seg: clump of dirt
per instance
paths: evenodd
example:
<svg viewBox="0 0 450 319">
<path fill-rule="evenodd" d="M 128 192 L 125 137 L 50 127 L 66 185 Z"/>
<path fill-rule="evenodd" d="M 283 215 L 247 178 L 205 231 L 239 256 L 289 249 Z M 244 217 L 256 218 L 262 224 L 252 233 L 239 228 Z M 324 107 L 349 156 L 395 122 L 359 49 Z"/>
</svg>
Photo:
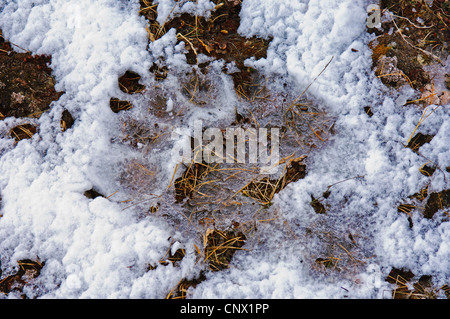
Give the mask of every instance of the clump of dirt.
<svg viewBox="0 0 450 319">
<path fill-rule="evenodd" d="M 28 52 L 24 53 L 18 53 L 12 50 L 12 45 L 0 36 L 0 120 L 7 117 L 31 117 L 38 118 L 43 112 L 47 110 L 52 102 L 59 99 L 63 92 L 56 92 L 54 86 L 55 82 L 51 74 L 51 70 L 49 66 L 52 57 L 44 55 L 32 55 Z"/>
<path fill-rule="evenodd" d="M 326 214 L 326 209 L 324 205 L 320 200 L 315 198 L 315 197 L 311 195 L 311 203 L 310 203 L 314 210 L 317 214 Z"/>
<path fill-rule="evenodd" d="M 172 241 L 166 253 L 159 262 L 160 265 L 164 266 L 168 266 L 170 263 L 175 267 L 179 266 L 179 264 L 185 256 L 186 252 L 187 251 L 183 248 L 178 248 L 173 254 L 172 252 L 175 241 L 172 240 Z M 148 271 L 153 270 L 154 270 L 159 266 L 157 265 L 148 265 Z"/>
<path fill-rule="evenodd" d="M 155 62 L 149 70 L 149 71 L 155 75 L 155 79 L 158 81 L 161 81 L 167 78 L 168 70 L 167 66 L 163 65 L 164 64 L 159 64 Z"/>
<path fill-rule="evenodd" d="M 428 186 L 426 186 L 418 192 L 408 197 L 408 201 L 401 204 L 397 207 L 397 212 L 409 215 L 408 219 L 410 223 L 410 227 L 413 227 L 412 219 L 411 218 L 411 214 L 414 210 L 418 210 L 422 212 L 423 217 L 428 219 L 432 219 L 435 214 L 439 211 L 450 207 L 450 190 L 445 190 L 438 192 L 429 193 Z M 444 211 L 444 215 L 448 216 L 448 212 Z"/>
<path fill-rule="evenodd" d="M 431 6 L 428 1 L 420 0 L 405 1 L 385 0 L 381 0 L 381 9 L 388 9 L 397 18 L 396 23 L 397 27 L 391 22 L 386 26 L 388 31 L 390 27 L 397 28 L 402 31 L 402 34 L 410 40 L 412 44 L 433 54 L 440 56 L 444 59 L 448 54 L 448 47 L 445 46 L 450 40 L 450 6 L 448 1 L 432 1 Z"/>
<path fill-rule="evenodd" d="M 306 175 L 306 165 L 302 162 L 306 156 L 301 157 L 296 159 L 291 160 L 287 166 L 284 174 L 278 179 L 272 179 L 265 177 L 258 181 L 252 181 L 244 187 L 241 191 L 243 195 L 249 197 L 258 201 L 266 205 L 269 205 L 274 195 L 284 189 L 290 183 L 298 181 L 299 179 L 303 179 Z"/>
<path fill-rule="evenodd" d="M 435 166 L 425 165 L 419 169 L 420 173 L 421 173 L 425 176 L 429 177 L 433 175 L 437 168 Z"/>
<path fill-rule="evenodd" d="M 371 107 L 369 106 L 365 106 L 364 109 L 365 113 L 370 117 L 372 117 L 374 114 Z"/>
<path fill-rule="evenodd" d="M 410 227 L 413 227 L 411 217 L 411 212 L 420 207 L 424 217 L 430 219 L 439 211 L 450 206 L 450 190 L 444 190 L 440 192 L 429 194 L 427 186 L 417 193 L 409 196 L 409 202 L 400 204 L 397 208 L 397 212 L 407 214 L 410 223 Z M 434 136 L 432 135 L 423 134 L 419 132 L 413 136 L 406 146 L 416 153 L 420 155 L 419 151 L 420 147 L 427 143 L 430 143 Z M 431 177 L 438 169 L 443 172 L 441 168 L 432 164 L 426 163 L 421 167 L 419 168 L 419 172 L 427 177 Z M 428 199 L 424 207 L 423 202 L 426 199 Z"/>
<path fill-rule="evenodd" d="M 41 271 L 45 264 L 45 263 L 38 260 L 35 261 L 28 259 L 18 261 L 19 268 L 17 272 L 4 278 L 0 280 L 0 293 L 8 294 L 12 292 L 22 294 L 24 286 L 28 284 L 32 284 L 33 280 L 39 276 Z M 20 296 L 25 299 L 28 298 L 25 294 Z M 0 271 L 0 277 L 2 272 Z"/>
<path fill-rule="evenodd" d="M 235 61 L 238 67 L 242 69 L 244 60 L 251 57 L 260 58 L 265 55 L 264 48 L 264 39 L 246 39 L 238 35 L 237 31 L 240 24 L 240 19 L 239 15 L 241 7 L 240 2 L 228 1 L 223 1 L 221 6 L 212 12 L 210 19 L 206 20 L 205 18 L 192 16 L 188 14 L 183 14 L 166 24 L 167 30 L 175 28 L 177 32 L 190 39 L 192 44 L 191 50 L 195 50 L 196 55 L 200 53 L 230 62 Z M 214 1 L 217 5 L 221 1 Z M 185 43 L 189 46 L 191 44 Z"/>
<path fill-rule="evenodd" d="M 36 126 L 32 124 L 21 124 L 11 129 L 10 134 L 11 137 L 14 138 L 16 142 L 18 142 L 24 139 L 30 139 L 37 131 L 38 130 Z"/>
<path fill-rule="evenodd" d="M 423 188 L 418 192 L 414 194 L 409 197 L 410 199 L 414 199 L 419 201 L 421 202 L 425 200 L 428 196 L 428 186 L 427 186 Z"/>
<path fill-rule="evenodd" d="M 90 199 L 94 199 L 98 197 L 105 197 L 104 195 L 100 193 L 96 190 L 93 188 L 90 189 L 84 192 L 84 196 L 85 196 Z"/>
<path fill-rule="evenodd" d="M 433 287 L 432 276 L 428 275 L 421 275 L 416 282 L 412 281 L 416 274 L 407 269 L 402 269 L 392 268 L 389 274 L 386 278 L 386 282 L 393 284 L 395 287 L 392 292 L 392 299 L 437 299 L 437 295 L 441 290 L 446 296 L 448 300 L 449 297 L 449 289 L 447 284 L 439 288 Z"/>
<path fill-rule="evenodd" d="M 398 33 L 393 33 L 392 35 L 386 34 L 377 38 L 378 45 L 373 48 L 375 53 L 373 57 L 376 69 L 375 73 L 381 80 L 384 84 L 392 87 L 397 88 L 406 84 L 410 84 L 414 88 L 422 88 L 430 82 L 430 77 L 424 70 L 422 66 L 416 58 L 417 54 L 415 49 L 407 44 Z M 381 52 L 386 53 L 380 56 Z"/>
<path fill-rule="evenodd" d="M 120 90 L 125 93 L 129 94 L 133 94 L 142 92 L 145 88 L 145 85 L 141 84 L 140 82 L 141 76 L 135 72 L 130 70 L 127 70 L 123 75 L 119 77 L 118 82 Z"/>
<path fill-rule="evenodd" d="M 433 193 L 431 193 L 425 206 L 424 215 L 424 217 L 430 219 L 440 210 L 450 207 L 450 190 L 442 190 L 444 191 Z"/>
<path fill-rule="evenodd" d="M 213 271 L 219 271 L 228 268 L 233 256 L 237 250 L 242 249 L 245 243 L 246 239 L 245 235 L 240 232 L 236 232 L 232 230 L 228 231 L 223 231 L 215 229 L 211 229 L 207 232 L 205 241 L 206 241 L 204 250 L 205 260 L 208 261 L 209 268 Z"/>
<path fill-rule="evenodd" d="M 186 299 L 188 290 L 190 287 L 194 288 L 203 281 L 206 280 L 206 276 L 202 272 L 201 275 L 197 278 L 191 280 L 183 279 L 181 280 L 175 288 L 170 291 L 166 298 L 167 299 Z"/>
<path fill-rule="evenodd" d="M 193 165 L 189 165 L 184 172 L 181 177 L 177 178 L 174 183 L 175 191 L 175 198 L 177 202 L 181 202 L 186 198 L 192 198 L 193 194 L 197 191 L 201 183 L 203 178 L 208 171 L 208 167 L 206 163 L 193 163 Z"/>
<path fill-rule="evenodd" d="M 156 21 L 157 17 L 157 4 L 153 4 L 153 0 L 139 0 L 140 6 L 139 14 L 143 16 L 148 20 L 149 24 L 147 28 L 147 31 L 149 35 L 149 39 L 152 43 L 154 41 L 161 36 L 162 29 L 158 22 Z"/>
<path fill-rule="evenodd" d="M 420 147 L 427 143 L 430 143 L 434 136 L 432 135 L 423 134 L 419 132 L 420 133 L 415 134 L 411 139 L 406 146 L 406 147 L 410 148 L 413 152 L 418 153 Z"/>
<path fill-rule="evenodd" d="M 134 72 L 135 71 L 127 70 L 123 75 L 119 77 L 118 82 L 119 87 L 122 92 L 129 94 L 135 94 L 140 93 L 144 91 L 146 86 L 140 83 L 141 77 L 138 73 Z M 125 111 L 133 108 L 132 103 L 126 100 L 121 100 L 113 96 L 110 100 L 110 106 L 111 110 L 115 113 L 119 113 L 121 111 Z"/>
<path fill-rule="evenodd" d="M 213 228 L 209 228 L 203 238 L 203 245 L 204 243 L 203 254 L 196 245 L 197 252 L 208 266 L 209 270 L 213 272 L 220 271 L 229 268 L 229 265 L 233 257 L 237 250 L 243 249 L 246 240 L 246 236 L 241 232 L 234 230 L 228 230 L 224 231 Z M 190 287 L 194 288 L 200 283 L 206 279 L 205 273 L 203 270 L 198 277 L 191 280 L 183 279 L 169 293 L 166 298 L 169 299 L 185 299 L 187 296 L 187 291 Z M 170 261 L 175 267 L 185 257 L 185 249 L 181 248 L 177 249 L 173 255 L 172 252 L 172 244 L 163 258 L 159 263 L 164 266 L 169 265 Z M 158 267 L 150 265 L 148 270 L 153 270 Z"/>
<path fill-rule="evenodd" d="M 23 118 L 23 117 L 34 118 L 39 118 L 45 111 L 49 109 L 51 103 L 59 99 L 64 92 L 56 92 L 54 85 L 54 79 L 51 75 L 52 71 L 49 66 L 51 62 L 51 57 L 46 55 L 33 55 L 29 52 L 21 53 L 16 52 L 11 48 L 14 45 L 4 39 L 0 29 L 0 120 L 10 117 Z M 18 142 L 24 139 L 29 139 L 38 132 L 38 128 L 35 124 L 25 123 L 16 126 L 10 130 L 9 135 Z M 67 122 L 61 123 L 63 130 L 67 127 Z"/>
<path fill-rule="evenodd" d="M 121 100 L 117 98 L 111 98 L 110 101 L 110 106 L 111 110 L 115 113 L 117 113 L 121 111 L 130 109 L 133 107 L 131 103 L 130 102 L 125 100 Z"/>
<path fill-rule="evenodd" d="M 129 94 L 135 94 L 140 93 L 144 91 L 146 86 L 140 83 L 141 77 L 138 73 L 134 72 L 135 71 L 127 70 L 123 75 L 119 77 L 118 82 L 119 87 L 122 92 Z M 126 100 L 121 100 L 113 96 L 110 100 L 110 106 L 111 110 L 115 113 L 119 113 L 121 111 L 125 111 L 133 108 L 132 103 Z"/>
<path fill-rule="evenodd" d="M 64 110 L 62 113 L 60 122 L 60 126 L 63 132 L 71 128 L 75 122 L 75 121 L 72 115 L 68 110 Z"/>
</svg>

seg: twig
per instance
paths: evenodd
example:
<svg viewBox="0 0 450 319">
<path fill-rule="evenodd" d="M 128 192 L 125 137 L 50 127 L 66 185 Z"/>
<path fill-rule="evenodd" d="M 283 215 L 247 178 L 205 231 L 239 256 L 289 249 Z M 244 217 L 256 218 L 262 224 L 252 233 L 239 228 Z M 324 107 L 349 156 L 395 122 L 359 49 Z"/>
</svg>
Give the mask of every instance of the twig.
<svg viewBox="0 0 450 319">
<path fill-rule="evenodd" d="M 332 61 L 334 57 L 333 55 L 330 60 L 325 66 L 322 70 L 305 89 L 300 95 L 300 96 L 296 98 L 285 113 L 285 114 L 290 111 L 291 111 L 293 107 L 294 107 L 297 102 L 309 88 L 325 70 Z"/>
</svg>

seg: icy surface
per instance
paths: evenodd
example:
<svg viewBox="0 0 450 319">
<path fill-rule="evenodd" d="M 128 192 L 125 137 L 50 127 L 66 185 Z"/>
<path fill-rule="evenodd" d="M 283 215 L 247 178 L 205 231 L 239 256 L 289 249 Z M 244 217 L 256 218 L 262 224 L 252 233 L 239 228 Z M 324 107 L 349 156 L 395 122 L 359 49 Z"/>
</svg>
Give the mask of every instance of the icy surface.
<svg viewBox="0 0 450 319">
<path fill-rule="evenodd" d="M 406 214 L 399 214 L 396 207 L 402 199 L 419 191 L 429 180 L 419 173 L 420 167 L 429 160 L 444 168 L 450 165 L 450 127 L 448 106 L 439 108 L 420 127 L 421 132 L 435 135 L 431 143 L 420 149 L 426 160 L 404 146 L 422 114 L 416 109 L 402 109 L 397 103 L 398 96 L 390 96 L 371 70 L 371 53 L 367 45 L 371 38 L 366 32 L 365 25 L 367 1 L 245 0 L 242 7 L 240 33 L 246 36 L 273 37 L 266 59 L 248 62 L 268 75 L 281 75 L 293 81 L 301 92 L 333 57 L 332 62 L 308 93 L 322 103 L 324 109 L 337 118 L 335 125 L 336 134 L 328 145 L 310 159 L 306 178 L 290 185 L 277 195 L 271 208 L 280 217 L 276 227 L 262 225 L 259 230 L 260 241 L 235 255 L 230 269 L 217 273 L 207 273 L 207 279 L 191 292 L 197 298 L 386 298 L 384 279 L 392 267 L 407 268 L 417 274 L 433 275 L 437 287 L 448 283 L 450 272 L 450 225 L 436 218 L 428 220 L 413 212 L 414 228 L 409 228 Z M 119 182 L 119 169 L 125 160 L 133 157 L 128 148 L 112 142 L 121 128 L 120 120 L 109 108 L 109 97 L 121 95 L 116 79 L 129 69 L 139 72 L 145 81 L 153 59 L 163 55 L 171 68 L 186 68 L 182 46 L 176 44 L 175 34 L 170 32 L 149 46 L 145 20 L 137 15 L 139 1 L 95 0 L 0 0 L 0 27 L 8 40 L 37 54 L 51 54 L 57 90 L 66 92 L 39 121 L 41 131 L 30 140 L 23 140 L 15 146 L 4 134 L 12 124 L 10 119 L 0 122 L 0 190 L 1 194 L 0 243 L 1 268 L 12 271 L 18 260 L 27 258 L 45 261 L 37 290 L 28 294 L 46 298 L 163 298 L 183 278 L 192 278 L 198 275 L 200 266 L 196 259 L 193 243 L 159 217 L 139 218 L 133 209 L 125 209 L 120 200 L 126 199 Z M 348 275 L 328 276 L 313 270 L 307 260 L 323 252 L 322 235 L 328 232 L 341 239 L 351 232 L 360 238 L 366 262 Z M 148 272 L 148 265 L 158 263 L 165 255 L 173 239 L 182 242 L 188 254 L 178 267 L 166 266 Z M 317 215 L 310 205 L 311 195 L 320 196 L 330 185 L 341 182 L 332 187 L 328 203 L 335 208 L 326 215 Z M 429 187 L 430 192 L 448 189 L 449 174 L 443 171 L 435 174 Z M 77 118 L 73 128 L 63 133 L 59 128 L 59 115 L 64 107 Z M 203 15 L 215 7 L 207 1 L 198 1 L 198 8 L 189 3 L 178 9 Z M 161 166 L 168 182 L 174 166 L 169 152 L 159 154 Z M 174 6 L 174 0 L 159 0 L 160 22 L 164 22 Z M 110 198 L 87 199 L 82 193 L 93 187 Z M 363 107 L 370 105 L 376 112 L 370 119 L 364 112 Z M 236 97 L 222 96 L 223 109 Z M 167 111 L 175 110 L 178 106 L 169 100 Z"/>
</svg>

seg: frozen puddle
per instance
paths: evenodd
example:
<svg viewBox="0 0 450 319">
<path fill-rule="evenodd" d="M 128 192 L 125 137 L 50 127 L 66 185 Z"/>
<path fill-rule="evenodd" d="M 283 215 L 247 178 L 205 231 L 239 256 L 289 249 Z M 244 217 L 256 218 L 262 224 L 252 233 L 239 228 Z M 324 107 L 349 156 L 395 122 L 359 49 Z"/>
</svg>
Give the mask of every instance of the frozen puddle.
<svg viewBox="0 0 450 319">
<path fill-rule="evenodd" d="M 422 210 L 428 203 L 419 197 L 447 196 L 450 160 L 450 126 L 448 105 L 441 105 L 418 126 L 423 109 L 397 105 L 399 100 L 413 99 L 412 92 L 389 90 L 372 71 L 372 53 L 368 44 L 375 36 L 366 32 L 367 1 L 243 0 L 238 24 L 222 22 L 222 41 L 192 41 L 184 24 L 172 19 L 186 13 L 184 22 L 197 23 L 186 15 L 210 17 L 212 11 L 225 9 L 208 0 L 188 1 L 87 0 L 74 1 L 54 0 L 0 0 L 0 27 L 6 39 L 34 54 L 50 55 L 56 91 L 65 93 L 34 122 L 39 126 L 38 134 L 15 143 L 8 133 L 22 119 L 10 117 L 0 120 L 0 280 L 23 269 L 38 271 L 28 284 L 1 296 L 7 298 L 165 298 L 184 283 L 190 298 L 391 298 L 396 282 L 384 280 L 389 276 L 413 274 L 415 280 L 431 275 L 433 288 L 449 284 L 450 264 L 450 229 L 446 210 L 429 202 L 426 219 Z M 279 128 L 283 134 L 279 156 L 292 166 L 276 175 L 259 176 L 254 166 L 232 165 L 209 168 L 181 166 L 173 152 L 181 146 L 179 137 L 199 120 L 205 128 L 252 127 Z M 239 48 L 265 47 L 267 52 L 250 51 L 250 56 L 237 59 L 230 43 Z M 419 146 L 405 147 L 414 132 L 433 137 Z M 74 117 L 74 124 L 64 131 L 60 125 L 64 109 Z M 203 260 L 229 244 L 235 251 L 225 252 L 212 262 Z M 431 162 L 436 170 L 428 177 L 420 171 Z M 226 1 L 225 6 L 237 11 L 239 1 Z M 249 80 L 256 81 L 258 89 L 250 85 L 236 86 Z M 164 32 L 156 27 L 167 23 L 173 28 Z M 409 210 L 407 204 L 416 205 L 419 200 L 423 208 Z M 243 37 L 230 40 L 228 29 Z M 292 104 L 297 112 L 284 117 Z M 450 62 L 447 58 L 444 69 L 448 74 Z M 119 84 L 118 79 L 125 74 L 129 77 Z M 295 100 L 311 84 L 301 100 Z M 123 90 L 128 85 L 138 92 Z M 445 297 L 442 288 L 437 296 Z"/>
</svg>

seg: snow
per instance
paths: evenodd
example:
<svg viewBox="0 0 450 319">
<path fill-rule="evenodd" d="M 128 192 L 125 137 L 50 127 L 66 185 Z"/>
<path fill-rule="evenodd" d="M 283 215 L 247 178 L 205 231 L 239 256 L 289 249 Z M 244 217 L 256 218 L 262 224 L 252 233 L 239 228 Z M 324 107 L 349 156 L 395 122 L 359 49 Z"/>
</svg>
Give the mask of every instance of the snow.
<svg viewBox="0 0 450 319">
<path fill-rule="evenodd" d="M 259 227 L 260 242 L 255 242 L 250 249 L 236 253 L 229 270 L 207 274 L 207 279 L 191 292 L 194 298 L 381 298 L 388 284 L 384 280 L 392 267 L 407 268 L 415 273 L 432 275 L 437 287 L 448 283 L 450 272 L 450 225 L 436 218 L 428 220 L 413 212 L 414 229 L 409 228 L 407 216 L 396 211 L 401 199 L 419 191 L 428 181 L 417 169 L 428 161 L 404 147 L 422 112 L 400 106 L 409 96 L 409 91 L 392 97 L 371 71 L 371 53 L 366 44 L 372 39 L 365 31 L 367 1 L 282 0 L 278 1 L 244 0 L 239 31 L 244 36 L 273 37 L 266 59 L 247 63 L 270 76 L 282 76 L 293 82 L 300 93 L 333 57 L 326 70 L 310 88 L 308 94 L 321 103 L 326 111 L 336 117 L 336 134 L 327 146 L 317 151 L 308 163 L 308 175 L 276 195 L 271 210 L 281 215 L 279 225 Z M 139 4 L 137 0 L 38 0 L 0 0 L 0 26 L 6 39 L 37 54 L 51 54 L 57 90 L 66 92 L 39 120 L 40 133 L 15 145 L 4 135 L 16 120 L 7 119 L 0 122 L 0 190 L 1 197 L 0 240 L 1 266 L 5 274 L 17 267 L 16 260 L 27 258 L 45 261 L 36 289 L 27 293 L 42 298 L 164 298 L 182 278 L 195 278 L 202 267 L 196 258 L 193 240 L 158 217 L 150 216 L 141 219 L 133 208 L 127 209 L 119 202 L 126 199 L 127 193 L 118 181 L 124 163 L 135 157 L 126 146 L 111 142 L 121 130 L 120 117 L 114 116 L 109 107 L 109 98 L 121 95 L 116 79 L 128 69 L 143 75 L 143 82 L 149 80 L 148 70 L 157 57 L 164 57 L 170 68 L 181 71 L 187 68 L 182 45 L 176 45 L 176 35 L 172 30 L 149 46 L 145 20 L 137 15 Z M 363 250 L 374 257 L 350 276 L 326 276 L 312 269 L 308 259 L 327 248 L 321 238 L 329 230 L 338 238 L 346 237 L 349 231 L 360 236 Z M 438 108 L 420 127 L 420 132 L 436 134 L 431 143 L 421 148 L 422 155 L 442 167 L 450 166 L 449 105 Z M 234 111 L 232 88 L 219 74 L 216 80 L 224 85 L 217 106 L 210 113 L 187 113 L 186 124 L 198 119 L 218 121 L 226 110 Z M 163 23 L 170 14 L 188 12 L 206 15 L 215 6 L 208 1 L 189 2 L 174 10 L 174 0 L 158 0 L 159 23 Z M 165 255 L 174 239 L 178 244 L 171 249 L 186 247 L 186 255 L 179 267 L 167 266 L 147 271 L 148 265 L 158 263 Z M 315 214 L 310 205 L 311 195 L 319 196 L 328 186 L 340 182 L 331 188 L 330 205 L 339 208 L 326 215 Z M 154 154 L 164 182 L 169 182 L 175 165 L 170 149 L 162 149 Z M 59 128 L 59 115 L 64 107 L 77 119 L 72 128 L 63 133 Z M 442 171 L 431 180 L 430 191 L 448 189 L 449 174 Z M 107 196 L 119 192 L 109 198 L 88 199 L 82 193 L 93 187 Z M 180 107 L 170 98 L 165 108 L 176 113 Z M 376 114 L 369 119 L 362 108 L 371 105 Z M 284 227 L 287 223 L 295 236 L 288 236 Z M 158 191 L 162 192 L 169 183 L 162 183 Z"/>
</svg>

